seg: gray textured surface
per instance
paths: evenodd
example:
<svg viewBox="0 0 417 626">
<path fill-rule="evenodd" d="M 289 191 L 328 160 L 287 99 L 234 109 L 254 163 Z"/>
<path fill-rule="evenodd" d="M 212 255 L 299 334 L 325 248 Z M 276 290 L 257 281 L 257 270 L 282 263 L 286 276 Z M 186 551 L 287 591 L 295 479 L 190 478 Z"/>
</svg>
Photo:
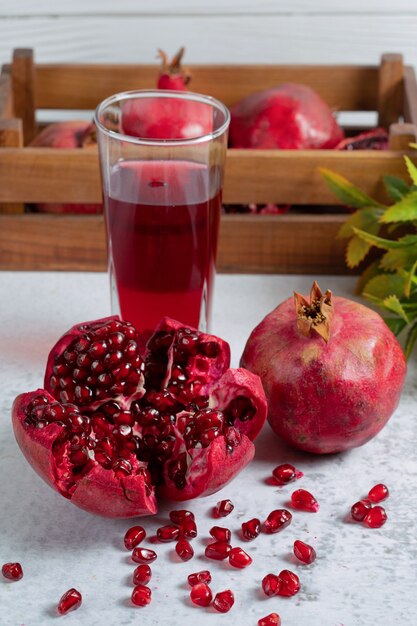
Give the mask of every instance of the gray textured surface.
<svg viewBox="0 0 417 626">
<path fill-rule="evenodd" d="M 172 556 L 173 544 L 157 546 L 159 557 L 153 566 L 153 602 L 147 609 L 134 609 L 129 602 L 132 565 L 121 541 L 129 522 L 97 519 L 71 505 L 45 485 L 32 471 L 15 444 L 10 422 L 10 408 L 15 394 L 41 386 L 48 348 L 72 323 L 109 314 L 107 278 L 104 274 L 26 273 L 0 273 L 0 562 L 19 560 L 25 572 L 23 580 L 13 584 L 0 580 L 1 626 L 38 626 L 54 622 L 56 602 L 64 591 L 74 585 L 83 593 L 84 601 L 82 608 L 64 618 L 66 623 L 87 626 L 140 623 L 144 625 L 199 624 L 237 624 L 256 626 L 258 618 L 273 611 L 281 614 L 283 626 L 369 626 L 373 624 L 404 626 L 417 623 L 416 530 L 417 498 L 416 484 L 417 398 L 415 362 L 410 364 L 407 385 L 398 410 L 381 434 L 366 446 L 342 455 L 320 458 L 294 452 L 281 445 L 267 426 L 258 441 L 256 461 L 220 493 L 188 505 L 195 512 L 200 534 L 193 544 L 197 555 L 188 563 L 176 563 Z M 208 561 L 202 555 L 212 521 L 209 511 L 219 498 L 232 498 L 236 509 L 223 523 L 236 532 L 241 522 L 255 515 L 264 518 L 273 509 L 285 506 L 293 486 L 280 490 L 263 482 L 277 463 L 291 461 L 306 474 L 296 485 L 312 490 L 322 506 L 317 514 L 294 513 L 293 523 L 278 536 L 262 535 L 250 544 L 243 543 L 234 532 L 233 544 L 246 546 L 255 563 L 243 571 L 233 570 L 227 564 Z M 305 277 L 271 276 L 218 276 L 213 330 L 231 342 L 235 366 L 250 330 L 275 304 L 289 295 L 293 288 L 308 292 L 311 280 Z M 190 606 L 186 574 L 207 567 L 213 572 L 212 591 L 232 588 L 237 600 L 231 613 L 223 615 Z M 346 520 L 349 507 L 379 481 L 388 484 L 392 494 L 385 504 L 389 520 L 381 530 L 371 530 Z M 290 567 L 300 575 L 302 589 L 295 598 L 265 598 L 259 590 L 263 574 Z M 295 563 L 290 551 L 295 538 L 313 543 L 319 557 L 310 567 Z M 321 286 L 350 297 L 354 282 L 351 278 L 322 277 Z M 157 518 L 143 521 L 150 534 L 165 521 L 169 507 L 163 506 Z"/>
</svg>

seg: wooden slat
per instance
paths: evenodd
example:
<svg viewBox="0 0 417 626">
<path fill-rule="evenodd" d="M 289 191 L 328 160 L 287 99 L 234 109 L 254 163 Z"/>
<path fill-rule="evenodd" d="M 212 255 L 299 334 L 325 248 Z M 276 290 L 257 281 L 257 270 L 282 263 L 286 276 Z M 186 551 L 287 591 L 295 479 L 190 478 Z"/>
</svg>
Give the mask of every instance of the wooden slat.
<svg viewBox="0 0 417 626">
<path fill-rule="evenodd" d="M 404 121 L 417 125 L 417 83 L 414 68 L 410 67 L 406 67 L 404 73 Z"/>
<path fill-rule="evenodd" d="M 229 107 L 250 93 L 271 87 L 283 82 L 299 82 L 313 87 L 331 107 L 337 110 L 376 110 L 377 100 L 378 68 L 346 65 L 334 66 L 324 66 L 223 65 L 197 65 L 189 67 L 193 78 L 189 89 L 216 97 Z M 38 108 L 67 109 L 94 109 L 100 101 L 114 93 L 127 90 L 155 88 L 159 69 L 158 65 L 102 65 L 48 64 L 36 66 L 36 99 Z"/>
<path fill-rule="evenodd" d="M 229 150 L 226 165 L 224 203 L 276 202 L 307 205 L 322 204 L 335 204 L 334 197 L 322 180 L 318 167 L 327 167 L 342 174 L 370 194 L 382 198 L 383 190 L 380 178 L 386 174 L 402 176 L 405 171 L 401 152 L 358 151 L 353 153 L 330 151 L 267 151 Z M 0 150 L 0 202 L 82 202 L 93 203 L 101 201 L 100 181 L 97 150 L 58 150 L 43 148 L 26 148 L 22 150 L 6 148 Z"/>
<path fill-rule="evenodd" d="M 3 72 L 0 76 L 0 120 L 8 119 L 13 117 L 13 103 L 11 81 L 11 76 Z"/>
<path fill-rule="evenodd" d="M 23 134 L 22 121 L 16 118 L 0 119 L 0 149 L 11 147 L 16 148 L 23 148 Z M 17 203 L 0 203 L 0 213 L 24 213 L 24 205 L 21 201 Z"/>
<path fill-rule="evenodd" d="M 31 49 L 22 48 L 20 49 L 15 49 L 13 55 L 12 70 L 13 99 L 15 116 L 21 119 L 23 124 L 24 142 L 26 146 L 32 139 L 35 133 L 36 128 L 35 117 L 35 87 L 34 82 L 35 78 L 33 52 Z"/>
<path fill-rule="evenodd" d="M 327 272 L 336 273 L 347 273 L 344 258 L 345 241 L 337 239 L 336 235 L 345 218 L 340 216 L 300 215 L 266 216 L 242 216 L 229 215 L 222 216 L 219 241 L 218 270 L 222 272 L 281 272 L 314 274 Z M 104 271 L 107 267 L 104 223 L 103 216 L 36 215 L 27 214 L 22 216 L 0 215 L 0 270 L 31 270 Z"/>
<path fill-rule="evenodd" d="M 403 105 L 403 78 L 404 74 L 403 59 L 401 54 L 383 54 L 381 60 L 378 85 L 378 124 L 386 129 L 392 124 L 398 122 L 399 118 L 402 113 Z"/>
<path fill-rule="evenodd" d="M 417 143 L 417 125 L 408 123 L 402 123 L 400 124 L 393 124 L 390 126 L 389 139 L 389 150 L 406 151 L 410 150 L 410 143 Z"/>
</svg>

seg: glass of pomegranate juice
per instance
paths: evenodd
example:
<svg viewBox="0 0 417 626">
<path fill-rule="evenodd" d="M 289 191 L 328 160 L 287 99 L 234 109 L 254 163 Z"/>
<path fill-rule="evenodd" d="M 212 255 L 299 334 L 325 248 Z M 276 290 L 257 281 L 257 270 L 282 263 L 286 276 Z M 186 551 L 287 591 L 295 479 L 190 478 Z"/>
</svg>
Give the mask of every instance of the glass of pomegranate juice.
<svg viewBox="0 0 417 626">
<path fill-rule="evenodd" d="M 146 334 L 151 332 L 162 316 L 166 315 L 204 331 L 208 330 L 212 299 L 224 169 L 230 116 L 226 106 L 213 98 L 189 92 L 155 90 L 119 93 L 108 98 L 98 106 L 95 115 L 97 129 L 105 211 L 113 312 L 130 321 Z"/>
</svg>

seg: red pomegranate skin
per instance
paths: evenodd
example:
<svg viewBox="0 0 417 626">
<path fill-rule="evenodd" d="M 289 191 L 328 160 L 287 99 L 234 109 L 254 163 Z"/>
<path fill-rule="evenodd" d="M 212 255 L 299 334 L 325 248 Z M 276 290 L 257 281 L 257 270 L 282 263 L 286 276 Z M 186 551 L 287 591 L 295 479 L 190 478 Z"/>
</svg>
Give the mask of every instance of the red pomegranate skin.
<svg viewBox="0 0 417 626">
<path fill-rule="evenodd" d="M 91 136 L 94 127 L 92 123 L 87 121 L 66 121 L 51 124 L 45 127 L 31 142 L 30 147 L 41 147 L 62 149 L 81 148 L 85 148 L 90 145 L 95 145 L 95 142 Z M 97 214 L 102 212 L 102 205 L 93 203 L 89 204 L 85 203 L 78 204 L 72 203 L 40 203 L 35 206 L 37 212 L 44 213 L 67 213 L 90 214 Z"/>
<path fill-rule="evenodd" d="M 131 324 L 115 316 L 75 325 L 60 338 L 50 352 L 45 375 L 45 388 L 22 394 L 15 399 L 12 412 L 13 427 L 18 444 L 27 460 L 42 479 L 63 496 L 82 509 L 101 516 L 126 518 L 157 513 L 157 497 L 173 500 L 183 500 L 208 495 L 221 488 L 252 460 L 254 453 L 253 441 L 266 421 L 267 405 L 261 382 L 258 377 L 240 368 L 230 369 L 230 349 L 228 343 L 215 336 L 201 333 L 169 318 L 163 318 L 149 341 L 145 355 L 129 351 L 132 341 L 139 345 L 139 334 Z M 118 370 L 109 364 L 107 352 L 116 353 L 115 345 L 122 356 L 122 362 L 138 369 L 135 380 L 123 387 L 124 391 L 114 389 L 116 379 L 107 383 L 88 382 L 87 376 L 94 377 L 92 359 L 104 366 L 104 375 L 111 378 Z M 207 419 L 205 411 L 223 414 L 223 427 L 214 437 L 202 444 L 202 435 L 210 425 L 202 426 Z M 178 362 L 186 385 L 198 383 L 197 390 L 189 396 L 189 392 L 172 384 L 171 372 L 178 371 Z M 115 430 L 116 414 L 129 418 L 131 433 L 125 441 Z M 158 455 L 161 449 L 145 443 L 148 437 L 156 437 L 160 444 L 175 439 L 172 450 L 161 459 Z M 80 386 L 90 385 L 90 395 L 79 397 L 73 390 L 72 378 Z M 159 416 L 150 422 L 141 416 L 158 406 Z M 108 343 L 101 356 L 90 351 L 101 342 Z M 241 412 L 230 421 L 234 402 L 238 402 Z M 75 438 L 81 434 L 86 438 L 80 446 L 73 448 Z M 172 471 L 172 464 L 177 468 L 178 459 L 185 460 L 180 473 Z M 118 406 L 109 418 L 105 418 L 107 405 Z M 118 470 L 120 461 L 129 465 L 128 472 Z M 103 451 L 111 455 L 108 466 L 103 459 Z M 139 447 L 129 447 L 135 438 L 140 441 Z M 80 382 L 79 374 L 83 367 L 86 371 Z M 55 367 L 66 369 L 61 375 Z M 70 401 L 62 397 L 70 392 Z M 108 452 L 108 446 L 113 446 L 113 452 Z M 197 344 L 189 344 L 195 337 Z M 167 400 L 169 408 L 162 408 Z M 103 421 L 107 430 L 103 434 Z"/>
<path fill-rule="evenodd" d="M 294 83 L 284 83 L 276 87 L 249 95 L 231 109 L 230 138 L 230 145 L 234 148 L 273 149 L 332 149 L 345 137 L 343 131 L 338 125 L 330 108 L 314 90 L 305 85 Z"/>
<path fill-rule="evenodd" d="M 345 298 L 334 297 L 334 316 L 331 322 L 330 337 L 327 343 L 316 333 L 304 337 L 297 328 L 294 299 L 290 298 L 273 310 L 252 332 L 245 347 L 240 364 L 260 376 L 268 401 L 268 420 L 275 433 L 296 448 L 314 453 L 335 453 L 365 444 L 381 430 L 397 407 L 406 374 L 406 362 L 398 341 L 380 316 L 369 308 Z"/>
</svg>

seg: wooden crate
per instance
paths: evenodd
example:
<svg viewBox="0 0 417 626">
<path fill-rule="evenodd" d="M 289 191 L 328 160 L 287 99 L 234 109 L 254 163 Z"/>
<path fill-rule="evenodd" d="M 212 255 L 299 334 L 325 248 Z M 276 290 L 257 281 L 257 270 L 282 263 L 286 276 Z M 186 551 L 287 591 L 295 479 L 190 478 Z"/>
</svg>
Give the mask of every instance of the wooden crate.
<svg viewBox="0 0 417 626">
<path fill-rule="evenodd" d="M 97 150 L 59 150 L 25 147 L 37 132 L 35 117 L 36 109 L 94 109 L 98 102 L 115 92 L 154 87 L 158 70 L 156 66 L 134 65 L 117 65 L 34 64 L 32 50 L 14 50 L 12 64 L 1 69 L 0 81 L 0 269 L 75 270 L 103 270 L 107 267 L 103 216 L 24 214 L 24 203 L 51 202 L 100 202 L 101 197 Z M 401 54 L 384 54 L 378 66 L 191 66 L 193 90 L 214 96 L 229 106 L 250 93 L 288 81 L 303 83 L 312 87 L 335 109 L 346 111 L 378 111 L 378 123 L 390 129 L 389 150 L 345 152 L 327 150 L 276 151 L 228 150 L 224 194 L 224 203 L 288 203 L 292 205 L 331 206 L 336 202 L 320 176 L 319 167 L 324 166 L 344 175 L 372 195 L 383 198 L 382 176 L 386 174 L 404 176 L 403 154 L 417 137 L 417 86 L 414 69 L 403 66 Z M 337 239 L 336 235 L 345 218 L 340 212 L 320 214 L 312 210 L 284 215 L 223 215 L 221 223 L 218 263 L 219 271 L 236 272 L 345 273 L 344 242 Z"/>
</svg>

